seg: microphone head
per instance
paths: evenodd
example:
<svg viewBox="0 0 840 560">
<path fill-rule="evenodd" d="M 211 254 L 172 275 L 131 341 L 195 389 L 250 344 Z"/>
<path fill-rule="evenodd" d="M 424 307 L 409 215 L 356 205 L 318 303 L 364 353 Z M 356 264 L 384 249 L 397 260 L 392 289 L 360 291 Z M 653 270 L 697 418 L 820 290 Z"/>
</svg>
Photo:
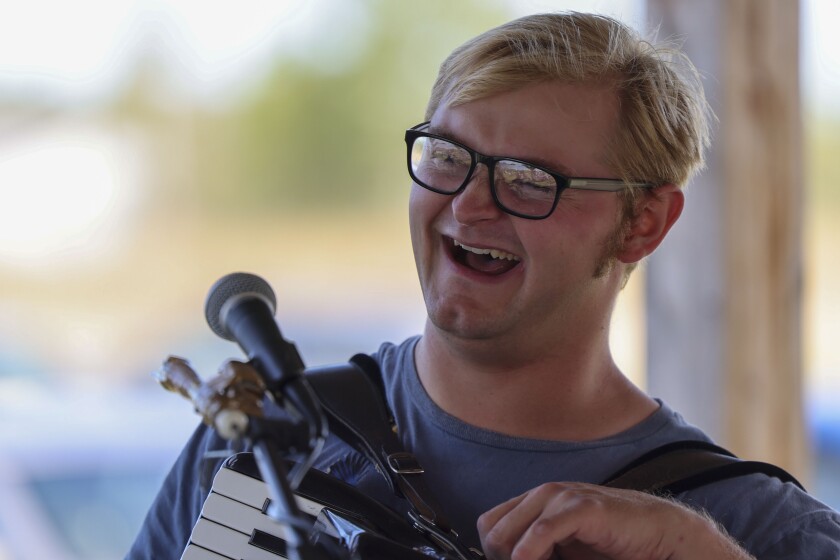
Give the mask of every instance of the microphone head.
<svg viewBox="0 0 840 560">
<path fill-rule="evenodd" d="M 205 304 L 205 318 L 213 332 L 224 339 L 236 341 L 229 332 L 226 325 L 226 315 L 232 304 L 238 301 L 255 298 L 260 299 L 267 304 L 273 315 L 276 309 L 276 297 L 270 285 L 262 278 L 253 274 L 241 272 L 235 272 L 227 275 L 219 279 L 210 289 Z"/>
</svg>

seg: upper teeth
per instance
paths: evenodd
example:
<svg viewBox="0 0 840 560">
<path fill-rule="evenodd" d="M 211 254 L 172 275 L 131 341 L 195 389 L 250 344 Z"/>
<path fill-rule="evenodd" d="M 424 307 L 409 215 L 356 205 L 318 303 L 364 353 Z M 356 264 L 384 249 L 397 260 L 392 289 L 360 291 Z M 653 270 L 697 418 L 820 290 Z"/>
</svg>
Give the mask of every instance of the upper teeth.
<svg viewBox="0 0 840 560">
<path fill-rule="evenodd" d="M 493 259 L 504 259 L 514 261 L 519 261 L 520 259 L 516 255 L 495 249 L 485 249 L 472 247 L 459 242 L 457 240 L 453 240 L 455 246 L 461 247 L 463 249 L 470 252 L 481 255 L 489 254 Z"/>
</svg>

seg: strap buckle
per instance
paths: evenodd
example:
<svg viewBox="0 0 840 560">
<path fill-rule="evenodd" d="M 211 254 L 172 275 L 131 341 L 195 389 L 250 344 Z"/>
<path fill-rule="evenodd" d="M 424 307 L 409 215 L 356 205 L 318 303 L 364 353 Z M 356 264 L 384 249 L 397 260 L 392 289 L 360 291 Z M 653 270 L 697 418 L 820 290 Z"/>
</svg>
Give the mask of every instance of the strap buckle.
<svg viewBox="0 0 840 560">
<path fill-rule="evenodd" d="M 388 455 L 387 459 L 388 465 L 392 472 L 402 475 L 411 474 L 422 474 L 425 472 L 417 459 L 412 453 L 406 452 L 396 452 Z"/>
</svg>

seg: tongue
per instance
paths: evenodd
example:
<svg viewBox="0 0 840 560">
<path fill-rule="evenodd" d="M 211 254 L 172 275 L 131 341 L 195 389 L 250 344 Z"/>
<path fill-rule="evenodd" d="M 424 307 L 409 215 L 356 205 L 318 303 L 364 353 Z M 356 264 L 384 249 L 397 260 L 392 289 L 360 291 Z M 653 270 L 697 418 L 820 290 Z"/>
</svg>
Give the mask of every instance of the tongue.
<svg viewBox="0 0 840 560">
<path fill-rule="evenodd" d="M 465 252 L 464 264 L 475 271 L 490 275 L 500 275 L 514 268 L 518 263 L 513 260 L 492 258 L 490 255 L 480 255 L 470 252 Z"/>
</svg>

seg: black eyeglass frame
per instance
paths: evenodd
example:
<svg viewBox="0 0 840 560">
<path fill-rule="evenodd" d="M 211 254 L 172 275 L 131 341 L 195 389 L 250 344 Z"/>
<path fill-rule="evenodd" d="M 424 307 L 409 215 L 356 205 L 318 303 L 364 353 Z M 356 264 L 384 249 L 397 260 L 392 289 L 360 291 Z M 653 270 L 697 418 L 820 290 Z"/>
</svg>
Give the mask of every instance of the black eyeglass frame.
<svg viewBox="0 0 840 560">
<path fill-rule="evenodd" d="M 631 188 L 652 188 L 657 186 L 653 183 L 633 183 L 618 179 L 579 177 L 570 177 L 527 161 L 505 156 L 490 156 L 482 154 L 461 143 L 446 137 L 427 132 L 423 129 L 429 126 L 430 121 L 426 121 L 406 130 L 405 135 L 407 150 L 407 163 L 409 175 L 416 184 L 435 193 L 447 195 L 455 195 L 463 191 L 472 178 L 479 162 L 487 167 L 491 193 L 496 204 L 503 211 L 511 215 L 526 219 L 536 220 L 545 219 L 553 213 L 563 191 L 570 189 L 610 192 L 617 192 Z M 551 208 L 543 215 L 534 216 L 520 213 L 504 206 L 497 195 L 494 174 L 495 164 L 501 160 L 517 162 L 542 171 L 554 178 L 557 188 Z M 425 137 L 446 141 L 465 150 L 470 155 L 471 165 L 462 184 L 453 191 L 438 189 L 425 183 L 415 176 L 412 164 L 412 151 L 415 140 Z"/>
</svg>

